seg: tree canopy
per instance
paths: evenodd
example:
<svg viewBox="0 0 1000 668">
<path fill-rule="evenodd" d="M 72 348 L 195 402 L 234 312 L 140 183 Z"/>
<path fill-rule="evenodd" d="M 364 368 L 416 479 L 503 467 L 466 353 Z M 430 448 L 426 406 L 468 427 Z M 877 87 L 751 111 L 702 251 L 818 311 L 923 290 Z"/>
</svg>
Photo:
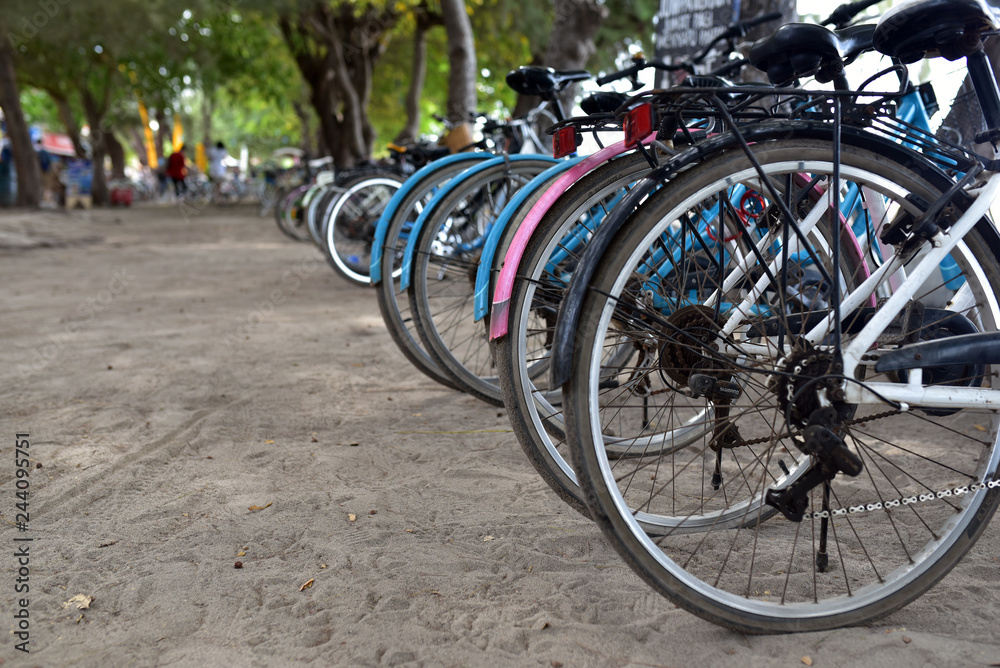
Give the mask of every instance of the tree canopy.
<svg viewBox="0 0 1000 668">
<path fill-rule="evenodd" d="M 108 155 L 115 173 L 122 171 L 126 154 L 146 164 L 145 122 L 139 104 L 157 131 L 153 145 L 159 157 L 170 148 L 175 118 L 181 122 L 185 143 L 220 140 L 230 146 L 245 145 L 260 158 L 285 145 L 303 146 L 311 155 L 331 154 L 339 165 L 348 165 L 381 152 L 387 142 L 442 130 L 433 117 L 445 114 L 451 88 L 446 8 L 464 7 L 472 28 L 475 58 L 473 87 L 476 109 L 497 115 L 510 114 L 517 100 L 502 80 L 507 71 L 520 65 L 552 61 L 556 38 L 571 45 L 575 35 L 554 33 L 552 28 L 570 12 L 599 6 L 599 19 L 593 22 L 585 65 L 609 70 L 624 49 L 649 43 L 657 0 L 554 0 L 531 4 L 513 0 L 244 0 L 189 0 L 182 4 L 160 0 L 109 0 L 103 3 L 75 3 L 68 0 L 6 0 L 0 7 L 0 32 L 8 44 L 26 122 L 69 134 L 81 154 L 86 152 L 101 166 Z M 105 197 L 103 169 L 95 169 L 95 199 Z"/>
</svg>

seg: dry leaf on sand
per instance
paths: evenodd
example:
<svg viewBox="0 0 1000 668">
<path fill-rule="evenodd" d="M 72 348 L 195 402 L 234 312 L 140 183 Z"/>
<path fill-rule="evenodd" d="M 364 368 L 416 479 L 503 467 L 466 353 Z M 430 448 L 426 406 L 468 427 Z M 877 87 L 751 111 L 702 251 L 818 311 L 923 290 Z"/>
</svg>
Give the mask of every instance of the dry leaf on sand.
<svg viewBox="0 0 1000 668">
<path fill-rule="evenodd" d="M 90 605 L 93 601 L 94 597 L 82 594 L 77 594 L 62 605 L 64 609 L 69 607 L 75 605 L 77 609 L 89 609 Z"/>
</svg>

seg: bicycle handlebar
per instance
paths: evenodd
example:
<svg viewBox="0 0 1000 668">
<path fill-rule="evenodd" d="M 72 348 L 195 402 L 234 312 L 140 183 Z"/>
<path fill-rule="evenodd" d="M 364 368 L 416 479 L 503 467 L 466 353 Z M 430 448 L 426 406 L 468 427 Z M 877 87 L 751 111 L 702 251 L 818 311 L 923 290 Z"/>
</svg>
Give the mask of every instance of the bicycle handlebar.
<svg viewBox="0 0 1000 668">
<path fill-rule="evenodd" d="M 837 29 L 845 27 L 860 12 L 878 3 L 880 0 L 858 0 L 855 2 L 842 4 L 833 11 L 828 18 L 821 22 L 820 25 L 834 25 Z"/>
<path fill-rule="evenodd" d="M 684 68 L 684 65 L 669 65 L 656 61 L 646 61 L 640 58 L 631 66 L 622 70 L 599 77 L 595 80 L 598 85 L 604 85 L 613 81 L 636 75 L 639 72 L 649 67 L 666 71 L 676 71 Z"/>
<path fill-rule="evenodd" d="M 751 29 L 765 23 L 782 19 L 782 12 L 769 12 L 769 13 L 750 19 L 733 24 L 711 42 L 691 61 L 690 65 L 696 65 L 702 62 L 719 42 L 730 40 L 745 36 Z"/>
<path fill-rule="evenodd" d="M 729 39 L 733 39 L 745 36 L 751 29 L 765 23 L 781 19 L 783 15 L 781 12 L 770 12 L 760 16 L 733 24 L 717 37 L 713 42 Z"/>
<path fill-rule="evenodd" d="M 634 77 L 641 71 L 650 67 L 663 71 L 673 72 L 682 70 L 692 71 L 695 65 L 701 63 L 719 42 L 745 36 L 752 29 L 762 24 L 781 19 L 782 12 L 770 12 L 760 16 L 733 24 L 706 46 L 704 50 L 691 60 L 686 62 L 670 65 L 657 61 L 647 61 L 643 58 L 638 58 L 633 65 L 621 70 L 596 78 L 596 84 L 602 85 L 628 77 Z M 742 61 L 736 61 L 725 66 L 727 73 L 742 66 Z"/>
</svg>

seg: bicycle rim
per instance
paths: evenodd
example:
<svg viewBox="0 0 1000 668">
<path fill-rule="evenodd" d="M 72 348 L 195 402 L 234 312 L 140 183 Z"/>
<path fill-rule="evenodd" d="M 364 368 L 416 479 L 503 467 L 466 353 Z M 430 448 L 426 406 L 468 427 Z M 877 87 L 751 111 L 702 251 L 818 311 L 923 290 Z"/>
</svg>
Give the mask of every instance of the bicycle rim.
<svg viewBox="0 0 1000 668">
<path fill-rule="evenodd" d="M 840 475 L 807 493 L 808 511 L 803 521 L 788 520 L 762 501 L 768 489 L 787 489 L 804 476 L 810 459 L 793 441 L 803 441 L 808 418 L 824 407 L 813 398 L 832 372 L 831 336 L 812 346 L 803 340 L 810 313 L 831 311 L 805 262 L 796 283 L 772 264 L 772 287 L 759 290 L 770 262 L 813 254 L 845 291 L 860 282 L 859 267 L 829 265 L 830 216 L 822 216 L 808 242 L 780 236 L 773 229 L 761 233 L 757 255 L 733 248 L 731 261 L 705 265 L 705 255 L 665 253 L 679 229 L 715 208 L 720 236 L 740 227 L 732 201 L 738 192 L 757 193 L 764 217 L 775 206 L 743 154 L 716 158 L 654 195 L 621 230 L 582 307 L 579 356 L 566 391 L 567 428 L 580 481 L 593 514 L 620 555 L 648 582 L 679 605 L 712 621 L 749 632 L 818 630 L 868 621 L 905 605 L 939 580 L 973 544 L 997 505 L 1000 491 L 973 487 L 996 473 L 998 418 L 988 411 L 967 409 L 944 415 L 922 410 L 897 411 L 883 404 L 839 405 L 838 437 L 863 465 L 857 476 Z M 967 285 L 960 301 L 944 277 L 923 286 L 919 297 L 930 304 L 944 293 L 942 308 L 907 328 L 906 337 L 919 340 L 953 336 L 946 323 L 957 314 L 978 331 L 994 331 L 1000 318 L 996 248 L 974 231 L 951 255 Z M 842 178 L 865 195 L 860 214 L 872 239 L 882 223 L 921 212 L 916 202 L 933 202 L 942 188 L 912 166 L 889 164 L 876 153 L 846 146 L 841 162 Z M 794 176 L 830 177 L 829 144 L 795 140 L 753 148 L 774 182 L 792 183 Z M 633 418 L 634 457 L 610 456 L 604 445 L 607 433 L 640 394 L 645 394 L 645 416 Z M 900 346 L 900 334 L 886 329 L 855 382 L 887 380 L 873 369 L 880 350 Z M 990 384 L 991 373 L 948 368 L 938 371 L 941 384 Z M 620 347 L 633 348 L 632 364 L 608 372 L 607 355 Z M 647 455 L 651 442 L 683 435 L 688 442 L 674 451 Z M 811 204 L 790 197 L 800 227 L 826 200 Z M 610 379 L 620 380 L 615 401 L 608 398 Z M 705 381 L 705 393 L 695 397 L 696 375 Z M 841 338 L 850 340 L 850 319 L 842 322 Z"/>
</svg>

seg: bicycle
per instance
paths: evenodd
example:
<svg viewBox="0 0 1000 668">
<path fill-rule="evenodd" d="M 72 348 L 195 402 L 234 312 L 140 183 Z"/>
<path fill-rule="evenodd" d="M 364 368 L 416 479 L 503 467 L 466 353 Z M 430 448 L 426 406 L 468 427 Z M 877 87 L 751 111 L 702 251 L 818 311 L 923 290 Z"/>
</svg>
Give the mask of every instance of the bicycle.
<svg viewBox="0 0 1000 668">
<path fill-rule="evenodd" d="M 547 189 L 543 199 L 515 226 L 510 226 L 504 236 L 513 238 L 495 241 L 507 250 L 480 264 L 477 280 L 477 319 L 485 315 L 489 297 L 493 298 L 493 309 L 489 320 L 491 347 L 502 394 L 517 438 L 531 463 L 552 489 L 576 510 L 588 514 L 566 450 L 559 389 L 547 384 L 549 352 L 552 343 L 556 312 L 573 269 L 590 238 L 622 198 L 650 169 L 646 156 L 620 141 L 587 158 Z M 735 51 L 735 40 L 757 25 L 781 18 L 779 14 L 769 14 L 732 25 L 688 63 L 670 66 L 636 58 L 631 67 L 598 79 L 602 83 L 625 77 L 634 78 L 645 67 L 690 71 L 714 52 L 718 44 L 725 42 L 724 53 Z M 681 132 L 674 139 L 678 148 L 689 140 Z M 656 136 L 655 132 L 643 138 L 642 144 L 650 144 Z M 662 145 L 657 151 L 661 159 L 670 155 Z M 740 61 L 725 65 L 723 71 L 732 71 Z M 483 258 L 489 258 L 489 243 Z"/>
<path fill-rule="evenodd" d="M 997 399 L 994 395 L 1000 315 L 1000 234 L 985 216 L 1000 187 L 995 161 L 923 136 L 921 154 L 902 144 L 915 130 L 890 116 L 895 93 L 787 91 L 802 116 L 779 127 L 732 127 L 727 134 L 696 146 L 704 158 L 633 208 L 622 226 L 599 230 L 576 271 L 557 323 L 552 380 L 562 388 L 570 452 L 589 509 L 612 546 L 644 580 L 678 605 L 716 623 L 754 633 L 808 631 L 858 624 L 890 613 L 920 596 L 955 565 L 981 534 L 1000 501 Z M 1000 139 L 1000 98 L 980 43 L 1000 22 L 983 4 L 972 0 L 914 1 L 890 9 L 875 28 L 875 47 L 900 61 L 911 62 L 931 51 L 966 58 L 989 128 L 984 138 Z M 839 203 L 848 182 L 862 192 L 866 248 L 852 242 Z M 709 254 L 697 247 L 701 222 L 712 225 L 723 249 Z M 925 286 L 947 256 L 960 268 L 961 284 L 942 277 Z M 922 301 L 933 287 L 951 295 L 942 309 Z M 702 97 L 726 117 L 725 89 Z M 805 285 L 805 259 L 822 281 Z M 649 178 L 662 179 L 673 168 L 670 161 Z"/>
<path fill-rule="evenodd" d="M 379 308 L 388 330 L 404 356 L 429 378 L 446 386 L 455 387 L 450 377 L 441 370 L 425 348 L 418 334 L 408 298 L 400 299 L 403 259 L 414 225 L 424 209 L 446 184 L 462 175 L 469 167 L 496 157 L 489 152 L 465 152 L 437 159 L 421 168 L 404 183 L 390 200 L 377 224 L 373 241 L 369 274 L 376 289 Z M 504 125 L 497 128 L 502 137 L 501 146 L 514 151 L 517 147 L 517 136 L 508 136 Z"/>
<path fill-rule="evenodd" d="M 371 285 L 370 271 L 372 252 L 377 223 L 393 195 L 407 177 L 431 161 L 451 153 L 446 147 L 424 141 L 401 146 L 390 143 L 391 164 L 380 164 L 353 171 L 329 186 L 316 218 L 322 222 L 317 232 L 317 241 L 332 266 L 345 278 L 358 285 Z"/>
</svg>

